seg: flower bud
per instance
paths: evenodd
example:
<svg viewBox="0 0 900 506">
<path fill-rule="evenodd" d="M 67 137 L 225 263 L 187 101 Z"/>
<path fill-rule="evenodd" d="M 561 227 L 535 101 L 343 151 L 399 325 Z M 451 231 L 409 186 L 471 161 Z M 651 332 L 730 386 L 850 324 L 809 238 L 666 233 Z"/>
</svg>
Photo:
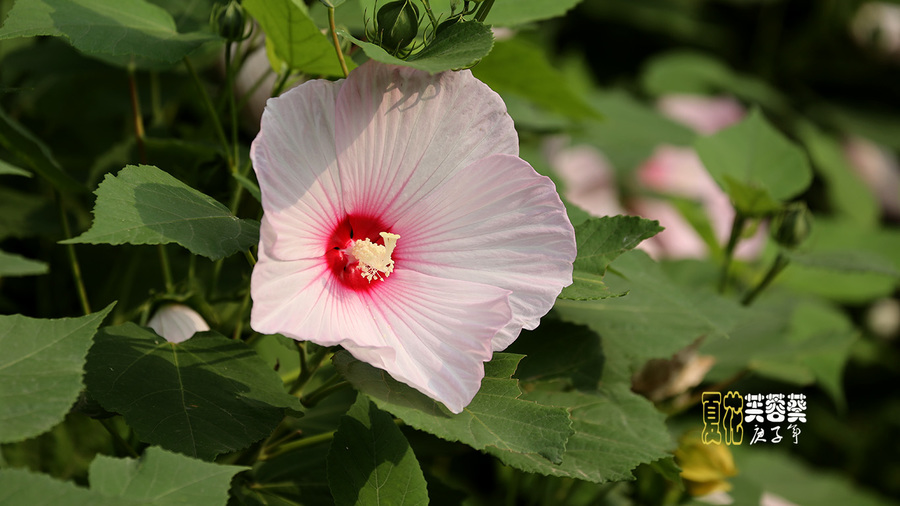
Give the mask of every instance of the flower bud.
<svg viewBox="0 0 900 506">
<path fill-rule="evenodd" d="M 226 5 L 216 4 L 211 12 L 210 22 L 214 31 L 229 42 L 235 42 L 244 39 L 246 17 L 242 6 L 238 0 L 232 0 Z"/>
<path fill-rule="evenodd" d="M 675 453 L 675 458 L 678 464 L 682 469 L 681 477 L 683 478 L 688 493 L 693 496 L 701 496 L 720 491 L 727 491 L 731 489 L 731 485 L 726 479 L 737 474 L 732 455 L 728 446 L 716 444 L 704 444 L 697 432 L 688 432 L 679 439 L 679 445 Z"/>
<path fill-rule="evenodd" d="M 417 7 L 409 0 L 397 0 L 386 4 L 379 9 L 376 16 L 376 30 L 380 38 L 380 44 L 384 49 L 393 54 L 408 47 L 413 41 L 418 33 L 419 13 Z"/>
<path fill-rule="evenodd" d="M 786 248 L 792 249 L 799 245 L 809 236 L 812 226 L 812 216 L 804 202 L 796 202 L 790 204 L 785 207 L 772 219 L 770 231 L 772 238 L 780 245 Z"/>
</svg>

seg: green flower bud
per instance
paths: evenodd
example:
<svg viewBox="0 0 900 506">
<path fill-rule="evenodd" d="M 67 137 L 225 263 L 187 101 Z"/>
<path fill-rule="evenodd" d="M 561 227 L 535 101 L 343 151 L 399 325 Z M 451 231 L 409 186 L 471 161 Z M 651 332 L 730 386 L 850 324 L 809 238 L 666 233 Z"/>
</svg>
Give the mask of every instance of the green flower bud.
<svg viewBox="0 0 900 506">
<path fill-rule="evenodd" d="M 419 15 L 417 7 L 409 0 L 397 0 L 386 4 L 379 9 L 376 15 L 376 30 L 380 38 L 380 44 L 384 49 L 393 54 L 408 47 L 413 41 L 418 33 Z"/>
<path fill-rule="evenodd" d="M 796 202 L 788 205 L 781 210 L 772 220 L 770 230 L 771 237 L 780 245 L 786 248 L 793 249 L 804 241 L 809 235 L 811 231 L 813 217 L 804 202 Z"/>
<path fill-rule="evenodd" d="M 216 33 L 231 43 L 245 39 L 245 21 L 246 19 L 243 8 L 239 1 L 235 0 L 231 0 L 227 5 L 216 4 L 211 12 L 210 22 L 212 27 Z"/>
</svg>

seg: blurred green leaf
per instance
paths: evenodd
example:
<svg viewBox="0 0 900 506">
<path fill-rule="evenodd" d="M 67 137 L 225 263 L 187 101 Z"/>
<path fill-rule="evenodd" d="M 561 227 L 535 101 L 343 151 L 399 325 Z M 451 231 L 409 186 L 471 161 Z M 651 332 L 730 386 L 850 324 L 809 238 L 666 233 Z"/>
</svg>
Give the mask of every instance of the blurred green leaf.
<svg viewBox="0 0 900 506">
<path fill-rule="evenodd" d="M 597 483 L 632 479 L 631 470 L 643 463 L 648 463 L 667 457 L 674 446 L 665 423 L 665 415 L 656 410 L 650 401 L 630 391 L 629 385 L 620 384 L 603 387 L 595 393 L 534 391 L 527 394 L 522 398 L 548 406 L 564 406 L 569 409 L 575 432 L 569 439 L 561 463 L 555 464 L 531 454 L 516 453 L 489 447 L 487 451 L 501 459 L 506 464 L 526 471 L 555 476 L 564 476 Z"/>
<path fill-rule="evenodd" d="M 44 262 L 29 259 L 19 255 L 5 252 L 0 249 L 0 277 L 23 276 L 46 274 L 50 267 Z"/>
<path fill-rule="evenodd" d="M 0 504 L 13 506 L 18 505 L 56 505 L 77 506 L 131 506 L 146 505 L 146 502 L 111 497 L 77 486 L 73 483 L 56 480 L 45 474 L 40 474 L 22 469 L 0 469 Z"/>
<path fill-rule="evenodd" d="M 82 378 L 86 355 L 91 344 L 91 340 L 102 321 L 113 308 L 112 304 L 99 312 L 78 318 L 48 319 L 35 319 L 20 315 L 0 316 L 0 349 L 4 349 L 0 363 L 0 442 L 15 442 L 43 433 L 62 420 L 77 399 L 82 387 Z"/>
<path fill-rule="evenodd" d="M 805 154 L 770 125 L 758 110 L 754 110 L 741 122 L 711 136 L 698 139 L 695 143 L 696 150 L 704 165 L 722 189 L 726 191 L 737 209 L 749 216 L 759 216 L 778 209 L 781 203 L 797 195 L 806 189 L 812 181 L 812 175 Z"/>
<path fill-rule="evenodd" d="M 624 292 L 611 292 L 601 280 L 610 262 L 623 253 L 634 248 L 642 241 L 655 235 L 663 229 L 656 221 L 646 220 L 636 216 L 615 216 L 613 217 L 591 218 L 575 227 L 578 254 L 573 266 L 573 284 L 564 289 L 558 298 L 570 300 L 594 300 L 622 296 Z"/>
<path fill-rule="evenodd" d="M 542 49 L 523 40 L 515 38 L 496 42 L 493 49 L 473 70 L 473 74 L 500 94 L 512 94 L 528 100 L 548 111 L 557 113 L 576 119 L 598 119 L 602 116 L 581 96 L 570 87 L 564 74 L 551 65 Z"/>
<path fill-rule="evenodd" d="M 838 142 L 808 122 L 801 122 L 798 126 L 797 133 L 810 155 L 813 167 L 825 183 L 830 205 L 838 212 L 866 226 L 871 226 L 877 223 L 880 212 L 877 201 L 871 191 L 855 173 L 849 164 Z"/>
<path fill-rule="evenodd" d="M 123 65 L 134 57 L 169 63 L 177 62 L 206 42 L 219 39 L 214 34 L 207 32 L 178 33 L 172 16 L 162 8 L 142 0 L 17 0 L 0 32 L 0 40 L 12 38 L 45 35 L 63 37 L 77 49 L 90 55 L 120 58 Z"/>
<path fill-rule="evenodd" d="M 643 89 L 652 95 L 683 94 L 709 95 L 726 92 L 748 101 L 762 105 L 775 110 L 789 109 L 787 101 L 780 93 L 766 83 L 752 76 L 737 73 L 720 61 L 706 54 L 688 51 L 678 50 L 656 56 L 650 59 L 644 69 L 642 79 Z"/>
<path fill-rule="evenodd" d="M 169 452 L 157 447 L 148 447 L 141 459 L 119 459 L 99 454 L 90 466 L 90 478 L 91 490 L 99 492 L 105 496 L 125 500 L 132 500 L 160 506 L 176 505 L 195 506 L 222 506 L 228 501 L 228 492 L 232 476 L 248 468 L 207 463 Z"/>
<path fill-rule="evenodd" d="M 471 403 L 458 415 L 451 414 L 444 406 L 421 393 L 395 380 L 383 371 L 355 359 L 348 352 L 338 352 L 333 359 L 335 366 L 358 390 L 366 394 L 381 408 L 404 420 L 408 425 L 451 441 L 459 441 L 477 449 L 494 447 L 518 453 L 534 454 L 538 458 L 558 462 L 566 446 L 566 441 L 572 433 L 571 424 L 565 409 L 541 405 L 520 399 L 521 393 L 517 381 L 510 378 L 522 357 L 518 355 L 495 353 L 493 360 L 485 364 L 485 375 L 481 388 Z"/>
<path fill-rule="evenodd" d="M 359 394 L 356 402 L 342 419 L 331 445 L 327 461 L 327 471 L 331 491 L 337 506 L 356 505 L 418 505 L 429 503 L 425 479 L 415 455 L 406 439 L 389 414 L 378 409 L 365 395 Z"/>
<path fill-rule="evenodd" d="M 334 8 L 335 8 L 343 4 L 346 0 L 321 0 L 319 1 L 327 7 Z"/>
<path fill-rule="evenodd" d="M 582 132 L 576 132 L 573 136 L 574 141 L 591 145 L 599 149 L 618 172 L 631 172 L 652 155 L 659 144 L 688 145 L 695 139 L 695 134 L 688 128 L 665 117 L 657 111 L 640 102 L 626 92 L 619 90 L 608 91 L 596 91 L 588 96 L 588 100 L 594 109 L 603 115 L 603 121 L 587 122 Z"/>
<path fill-rule="evenodd" d="M 49 148 L 24 127 L 0 109 L 0 144 L 9 151 L 17 155 L 22 162 L 47 180 L 56 188 L 65 193 L 77 193 L 87 191 L 84 186 L 62 170 L 50 152 Z"/>
<path fill-rule="evenodd" d="M 0 159 L 0 175 L 16 175 L 28 177 L 32 177 L 32 174 L 26 170 L 6 162 Z"/>
<path fill-rule="evenodd" d="M 513 26 L 563 16 L 583 0 L 496 0 L 484 22 L 494 26 Z"/>
<path fill-rule="evenodd" d="M 141 165 L 124 167 L 115 177 L 108 173 L 95 192 L 97 196 L 92 227 L 80 236 L 61 242 L 65 244 L 78 243 L 101 244 L 159 244 L 178 243 L 194 253 L 215 260 L 249 248 L 258 242 L 259 222 L 236 218 L 225 206 L 204 194 L 188 186 L 156 167 Z"/>
<path fill-rule="evenodd" d="M 831 472 L 814 469 L 799 461 L 788 453 L 759 447 L 746 448 L 738 446 L 732 448 L 736 466 L 740 471 L 740 476 L 766 491 L 769 496 L 774 495 L 796 504 L 809 504 L 819 506 L 886 506 L 894 503 L 857 487 L 844 476 Z M 803 433 L 799 437 L 799 444 L 803 445 Z M 777 499 L 769 499 L 774 504 Z"/>
<path fill-rule="evenodd" d="M 831 271 L 881 274 L 895 278 L 900 278 L 900 272 L 892 262 L 872 251 L 849 250 L 802 252 L 787 252 L 787 256 L 791 261 L 801 265 Z"/>
<path fill-rule="evenodd" d="M 632 370 L 653 358 L 667 358 L 703 335 L 710 339 L 728 336 L 732 327 L 742 313 L 742 309 L 733 302 L 712 293 L 681 286 L 669 280 L 660 267 L 641 251 L 631 251 L 620 256 L 612 265 L 604 280 L 613 292 L 629 291 L 626 296 L 595 301 L 580 301 L 558 300 L 555 306 L 556 312 L 566 321 L 586 325 L 603 337 L 603 348 L 609 365 L 621 360 L 617 365 L 628 370 L 606 371 L 604 381 L 610 381 L 610 374 L 618 374 L 617 380 L 630 380 Z"/>
<path fill-rule="evenodd" d="M 209 460 L 222 453 L 239 450 L 268 435 L 283 418 L 285 408 L 300 410 L 299 399 L 285 393 L 281 379 L 253 351 L 242 343 L 211 332 L 198 334 L 180 344 L 171 344 L 148 329 L 127 323 L 119 326 L 103 328 L 98 334 L 88 356 L 85 381 L 90 393 L 107 410 L 121 413 L 143 441 L 191 456 Z"/>
<path fill-rule="evenodd" d="M 478 22 L 472 21 L 455 23 L 443 30 L 432 42 L 419 52 L 404 60 L 391 55 L 381 47 L 373 43 L 360 41 L 345 31 L 338 29 L 338 34 L 361 47 L 369 58 L 385 63 L 406 66 L 433 73 L 469 66 L 489 53 L 493 44 L 493 38 L 490 28 Z"/>
<path fill-rule="evenodd" d="M 339 76 L 343 75 L 333 44 L 319 29 L 309 15 L 308 10 L 303 2 L 288 0 L 244 0 L 242 5 L 259 23 L 267 37 L 267 43 L 271 44 L 275 55 L 287 64 L 289 68 L 313 75 Z M 273 69 L 277 72 L 283 72 L 276 62 L 271 62 Z M 352 69 L 356 66 L 347 58 L 348 69 Z"/>
</svg>

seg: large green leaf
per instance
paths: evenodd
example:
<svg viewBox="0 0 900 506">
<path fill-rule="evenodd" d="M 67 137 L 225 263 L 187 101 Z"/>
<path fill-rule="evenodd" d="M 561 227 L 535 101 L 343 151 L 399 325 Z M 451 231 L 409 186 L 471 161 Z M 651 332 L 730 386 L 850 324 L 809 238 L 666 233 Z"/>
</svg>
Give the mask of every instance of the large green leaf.
<svg viewBox="0 0 900 506">
<path fill-rule="evenodd" d="M 179 344 L 171 344 L 148 329 L 127 323 L 119 326 L 103 328 L 98 334 L 88 356 L 85 381 L 91 395 L 107 410 L 121 413 L 143 441 L 198 458 L 211 459 L 221 453 L 239 450 L 268 435 L 283 418 L 285 408 L 301 409 L 298 399 L 285 393 L 280 378 L 249 347 L 214 333 L 201 333 Z"/>
<path fill-rule="evenodd" d="M 630 367 L 634 368 L 653 358 L 667 358 L 700 337 L 714 338 L 727 336 L 742 311 L 734 302 L 711 293 L 682 287 L 669 279 L 659 266 L 641 251 L 631 251 L 620 256 L 612 265 L 604 280 L 613 292 L 629 291 L 626 296 L 595 301 L 579 301 L 559 300 L 554 309 L 564 320 L 586 325 L 601 335 L 608 363 L 613 364 L 615 357 L 627 357 Z M 617 371 L 623 376 L 630 377 L 627 371 Z"/>
<path fill-rule="evenodd" d="M 580 390 L 593 391 L 597 389 L 605 366 L 605 361 L 598 334 L 586 327 L 544 317 L 536 330 L 523 332 L 506 351 L 526 355 L 517 368 L 515 376 L 525 383 L 562 381 L 565 389 L 572 387 Z M 561 346 L 560 342 L 565 342 L 565 346 Z"/>
<path fill-rule="evenodd" d="M 100 455 L 91 463 L 89 473 L 91 490 L 112 498 L 140 501 L 159 506 L 223 506 L 228 500 L 228 492 L 232 476 L 248 468 L 234 466 L 213 464 L 196 460 L 155 447 L 148 447 L 141 459 L 121 459 Z"/>
<path fill-rule="evenodd" d="M 350 40 L 355 44 L 361 47 L 369 58 L 385 63 L 397 65 L 402 65 L 433 73 L 469 66 L 490 52 L 493 44 L 493 37 L 489 27 L 478 22 L 470 21 L 457 23 L 443 30 L 430 44 L 420 51 L 405 59 L 401 59 L 393 56 L 376 44 L 361 41 L 355 38 L 345 31 L 337 31 L 341 36 Z"/>
<path fill-rule="evenodd" d="M 276 56 L 290 68 L 314 75 L 341 76 L 342 70 L 333 44 L 319 29 L 311 18 L 304 3 L 288 0 L 244 0 L 242 5 L 259 23 L 266 34 Z M 354 67 L 352 60 L 346 59 L 350 70 Z M 279 73 L 283 70 L 273 64 L 273 68 Z"/>
<path fill-rule="evenodd" d="M 0 277 L 37 275 L 47 273 L 49 268 L 46 263 L 26 258 L 20 255 L 5 252 L 0 249 Z"/>
<path fill-rule="evenodd" d="M 610 262 L 623 253 L 634 248 L 642 241 L 655 235 L 663 229 L 657 221 L 646 220 L 636 216 L 615 216 L 613 217 L 591 218 L 575 227 L 578 254 L 573 266 L 573 284 L 563 289 L 559 298 L 573 300 L 594 300 L 624 295 L 610 291 L 601 280 Z"/>
<path fill-rule="evenodd" d="M 514 26 L 565 15 L 571 9 L 583 0 L 497 0 L 492 7 L 485 22 L 494 26 Z"/>
<path fill-rule="evenodd" d="M 68 243 L 112 244 L 165 244 L 175 242 L 195 253 L 213 259 L 218 259 L 253 246 L 258 242 L 259 222 L 236 218 L 225 206 L 206 195 L 188 186 L 156 167 L 140 165 L 124 167 L 116 176 L 108 174 L 95 192 L 97 196 L 92 227 L 80 236 L 61 242 Z"/>
<path fill-rule="evenodd" d="M 210 32 L 178 33 L 173 19 L 164 9 L 143 0 L 17 0 L 0 32 L 0 40 L 19 37 L 46 35 L 63 37 L 76 48 L 87 54 L 127 64 L 132 58 L 146 59 L 166 63 L 177 62 L 206 42 L 219 38 Z"/>
<path fill-rule="evenodd" d="M 669 456 L 674 445 L 665 424 L 665 416 L 656 409 L 650 401 L 630 391 L 629 385 L 620 384 L 604 387 L 596 392 L 565 392 L 537 391 L 526 394 L 522 398 L 549 406 L 564 406 L 570 409 L 575 433 L 569 438 L 561 463 L 552 463 L 533 454 L 516 453 L 489 447 L 487 451 L 501 459 L 504 463 L 526 471 L 555 476 L 565 476 L 598 483 L 625 480 L 633 477 L 630 471 L 642 463 L 649 463 Z"/>
<path fill-rule="evenodd" d="M 812 174 L 805 154 L 770 125 L 758 110 L 754 110 L 741 122 L 711 136 L 698 139 L 694 144 L 704 165 L 716 181 L 728 194 L 737 209 L 749 216 L 763 215 L 778 209 L 782 202 L 794 197 L 806 189 L 812 181 Z"/>
<path fill-rule="evenodd" d="M 146 505 L 146 502 L 111 497 L 77 486 L 73 483 L 56 480 L 47 475 L 35 473 L 21 469 L 0 469 L 0 504 L 13 506 L 52 505 L 81 506 L 131 506 Z"/>
<path fill-rule="evenodd" d="M 0 316 L 0 348 L 3 352 L 0 356 L 0 442 L 12 442 L 22 440 L 42 433 L 61 421 L 77 399 L 82 387 L 82 378 L 86 355 L 91 345 L 91 340 L 100 324 L 114 306 L 110 305 L 99 312 L 78 318 L 48 319 L 34 319 L 20 315 Z"/>
<path fill-rule="evenodd" d="M 395 380 L 381 370 L 353 358 L 349 353 L 339 352 L 333 359 L 336 367 L 358 390 L 366 394 L 381 408 L 401 418 L 411 426 L 451 441 L 459 441 L 478 449 L 494 447 L 512 452 L 533 454 L 537 457 L 558 463 L 566 446 L 566 441 L 572 433 L 571 424 L 565 409 L 545 406 L 521 399 L 517 381 L 511 378 L 522 355 L 495 354 L 493 360 L 485 364 L 485 375 L 481 388 L 471 403 L 458 415 L 453 414 L 440 404 L 415 390 Z"/>
<path fill-rule="evenodd" d="M 496 42 L 492 51 L 473 71 L 474 75 L 499 93 L 516 95 L 530 101 L 546 110 L 577 119 L 592 118 L 600 118 L 600 114 L 581 96 L 573 90 L 562 73 L 551 65 L 543 51 L 538 47 L 519 39 L 511 39 Z"/>
<path fill-rule="evenodd" d="M 360 394 L 356 402 L 342 419 L 332 442 L 327 461 L 327 471 L 331 491 L 337 506 L 354 505 L 419 505 L 428 503 L 426 483 L 418 462 L 408 442 L 389 414 L 380 410 L 365 396 Z"/>
</svg>

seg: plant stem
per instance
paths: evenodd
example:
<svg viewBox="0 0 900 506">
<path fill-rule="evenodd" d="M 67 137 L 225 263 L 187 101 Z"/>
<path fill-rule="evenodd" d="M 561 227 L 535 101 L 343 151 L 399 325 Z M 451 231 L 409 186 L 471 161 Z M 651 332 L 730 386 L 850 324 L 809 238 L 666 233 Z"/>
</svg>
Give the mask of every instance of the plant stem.
<svg viewBox="0 0 900 506">
<path fill-rule="evenodd" d="M 66 244 L 67 253 L 72 271 L 82 309 L 85 315 L 92 313 L 88 299 L 80 267 L 74 248 L 74 244 Z M 69 222 L 61 197 L 58 202 L 60 211 L 60 218 L 66 240 L 72 238 Z"/>
<path fill-rule="evenodd" d="M 771 266 L 760 283 L 744 296 L 741 302 L 744 305 L 750 305 L 755 299 L 775 278 L 782 271 L 789 265 L 790 261 L 783 253 L 779 252 Z"/>
<path fill-rule="evenodd" d="M 233 159 L 235 162 L 235 168 L 239 167 L 239 161 L 238 124 L 236 103 L 234 93 L 234 82 L 237 71 L 234 64 L 232 54 L 232 43 L 226 43 L 225 49 L 226 93 L 229 99 L 229 104 L 231 119 L 231 130 L 233 154 Z"/>
<path fill-rule="evenodd" d="M 175 292 L 173 279 L 167 252 L 164 244 L 159 244 L 158 249 L 162 271 L 167 295 L 171 295 Z"/>
<path fill-rule="evenodd" d="M 295 441 L 281 445 L 274 451 L 271 453 L 265 452 L 259 456 L 259 461 L 264 461 L 291 451 L 305 447 L 333 440 L 336 430 L 311 436 Z"/>
<path fill-rule="evenodd" d="M 340 380 L 341 376 L 336 374 L 336 375 L 323 384 L 315 390 L 301 399 L 301 403 L 308 408 L 314 407 L 320 401 L 332 393 L 343 388 L 350 386 L 349 382 Z"/>
<path fill-rule="evenodd" d="M 719 293 L 725 293 L 728 284 L 730 267 L 733 259 L 735 248 L 746 222 L 746 216 L 739 211 L 736 211 L 728 242 L 724 251 L 725 255 L 724 261 L 720 277 L 719 288 Z"/>
<path fill-rule="evenodd" d="M 135 458 L 139 458 L 138 454 L 131 446 L 114 428 L 110 426 L 107 420 L 98 420 L 101 424 L 107 431 L 112 436 L 113 440 L 125 450 L 131 457 Z"/>
<path fill-rule="evenodd" d="M 327 7 L 328 14 L 329 26 L 331 31 L 332 39 L 343 74 L 345 78 L 349 75 L 349 73 L 336 31 L 335 24 L 334 7 Z"/>
<path fill-rule="evenodd" d="M 236 171 L 235 165 L 236 161 L 232 158 L 232 153 L 223 128 L 215 108 L 200 78 L 188 57 L 184 57 L 183 61 L 200 93 L 202 101 L 212 121 L 217 136 L 224 150 L 229 167 L 232 173 Z"/>
<path fill-rule="evenodd" d="M 494 3 L 494 0 L 484 0 L 476 13 L 474 19 L 480 22 L 484 22 L 492 7 Z"/>
<path fill-rule="evenodd" d="M 144 142 L 145 134 L 143 121 L 137 89 L 135 73 L 135 69 L 129 65 L 128 69 L 129 87 L 133 118 L 136 142 L 138 147 L 140 162 L 145 165 L 147 161 L 146 149 Z"/>
<path fill-rule="evenodd" d="M 245 256 L 247 259 L 251 267 L 253 267 L 256 265 L 257 261 L 254 256 L 251 250 L 249 249 L 244 251 Z"/>
<path fill-rule="evenodd" d="M 436 29 L 438 25 L 437 19 L 435 17 L 431 8 L 429 0 L 421 0 L 425 8 L 425 10 L 431 22 L 433 27 Z"/>
</svg>

